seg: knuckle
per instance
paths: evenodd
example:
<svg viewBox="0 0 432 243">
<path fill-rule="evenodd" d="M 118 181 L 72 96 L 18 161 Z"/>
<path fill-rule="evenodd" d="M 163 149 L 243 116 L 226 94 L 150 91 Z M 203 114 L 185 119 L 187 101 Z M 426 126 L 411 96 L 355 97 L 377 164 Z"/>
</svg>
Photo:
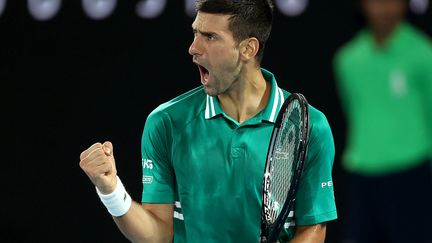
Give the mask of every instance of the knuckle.
<svg viewBox="0 0 432 243">
<path fill-rule="evenodd" d="M 102 146 L 103 145 L 99 142 L 95 143 L 93 146 L 96 148 L 101 148 Z"/>
<path fill-rule="evenodd" d="M 82 151 L 84 152 L 81 152 L 80 156 L 80 160 L 83 160 L 86 156 L 86 151 Z"/>
</svg>

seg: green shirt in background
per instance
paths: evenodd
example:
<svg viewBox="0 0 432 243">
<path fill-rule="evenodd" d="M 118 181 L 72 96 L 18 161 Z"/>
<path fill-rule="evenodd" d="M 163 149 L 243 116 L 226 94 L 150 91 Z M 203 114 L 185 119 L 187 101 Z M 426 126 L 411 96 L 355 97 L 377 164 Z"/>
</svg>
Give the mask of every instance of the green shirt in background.
<svg viewBox="0 0 432 243">
<path fill-rule="evenodd" d="M 217 243 L 259 242 L 262 185 L 264 168 L 270 137 L 278 111 L 289 93 L 279 88 L 272 73 L 262 69 L 264 77 L 272 86 L 271 96 L 265 109 L 252 118 L 240 124 L 225 114 L 221 108 L 217 98 L 206 95 L 202 87 L 196 88 L 156 108 L 147 118 L 142 138 L 143 184 L 142 203 L 175 203 L 174 222 L 174 242 L 183 242 L 192 243 L 196 242 Z M 294 215 L 288 219 L 283 237 L 291 238 L 296 225 L 316 224 L 337 218 L 332 182 L 332 168 L 334 156 L 334 144 L 331 130 L 325 115 L 310 105 L 310 142 L 304 171 L 299 187 Z"/>
<path fill-rule="evenodd" d="M 334 62 L 336 77 L 341 100 L 347 119 L 347 142 L 343 157 L 344 166 L 350 171 L 368 175 L 377 175 L 400 171 L 410 168 L 432 156 L 432 44 L 428 37 L 413 26 L 406 22 L 402 22 L 382 47 L 377 47 L 369 30 L 363 30 L 337 52 Z"/>
</svg>

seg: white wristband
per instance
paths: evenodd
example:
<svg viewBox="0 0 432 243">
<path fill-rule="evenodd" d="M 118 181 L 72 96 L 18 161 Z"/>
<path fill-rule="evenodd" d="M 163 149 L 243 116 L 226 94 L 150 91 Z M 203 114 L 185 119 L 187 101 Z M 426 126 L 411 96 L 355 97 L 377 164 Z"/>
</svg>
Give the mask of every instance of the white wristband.
<svg viewBox="0 0 432 243">
<path fill-rule="evenodd" d="M 109 213 L 113 216 L 118 217 L 123 215 L 127 213 L 127 212 L 131 206 L 132 202 L 132 200 L 130 196 L 126 191 L 119 177 L 117 175 L 117 181 L 115 190 L 111 193 L 105 195 L 101 193 L 97 187 L 96 188 L 97 193 L 100 199 L 107 209 Z"/>
</svg>

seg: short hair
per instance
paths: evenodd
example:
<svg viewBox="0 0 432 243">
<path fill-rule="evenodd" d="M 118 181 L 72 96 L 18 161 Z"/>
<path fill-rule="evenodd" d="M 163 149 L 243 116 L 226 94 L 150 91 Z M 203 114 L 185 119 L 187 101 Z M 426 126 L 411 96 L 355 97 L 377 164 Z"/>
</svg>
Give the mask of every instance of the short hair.
<svg viewBox="0 0 432 243">
<path fill-rule="evenodd" d="M 229 25 L 229 29 L 233 34 L 234 39 L 239 43 L 246 38 L 254 37 L 258 39 L 260 46 L 256 56 L 258 63 L 261 63 L 263 56 L 265 45 L 270 35 L 273 19 L 273 10 L 274 8 L 271 0 L 196 0 L 196 11 L 213 14 L 222 14 L 231 15 Z"/>
</svg>

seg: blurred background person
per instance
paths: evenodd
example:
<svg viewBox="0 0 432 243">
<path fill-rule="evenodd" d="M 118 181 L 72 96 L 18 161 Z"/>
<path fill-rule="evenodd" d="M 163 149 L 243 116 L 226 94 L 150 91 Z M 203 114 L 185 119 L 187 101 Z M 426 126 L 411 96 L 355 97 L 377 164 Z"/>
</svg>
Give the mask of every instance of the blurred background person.
<svg viewBox="0 0 432 243">
<path fill-rule="evenodd" d="M 344 111 L 347 126 L 346 141 L 342 157 L 342 165 L 348 176 L 348 183 L 346 187 L 347 197 L 345 211 L 341 213 L 345 221 L 343 243 L 362 243 L 411 242 L 415 243 L 432 242 L 431 230 L 432 182 L 431 176 L 432 140 L 432 43 L 430 37 L 407 20 L 408 0 L 358 0 L 356 3 L 365 22 L 366 26 L 349 41 L 336 52 L 334 59 L 334 69 L 341 105 Z"/>
</svg>

